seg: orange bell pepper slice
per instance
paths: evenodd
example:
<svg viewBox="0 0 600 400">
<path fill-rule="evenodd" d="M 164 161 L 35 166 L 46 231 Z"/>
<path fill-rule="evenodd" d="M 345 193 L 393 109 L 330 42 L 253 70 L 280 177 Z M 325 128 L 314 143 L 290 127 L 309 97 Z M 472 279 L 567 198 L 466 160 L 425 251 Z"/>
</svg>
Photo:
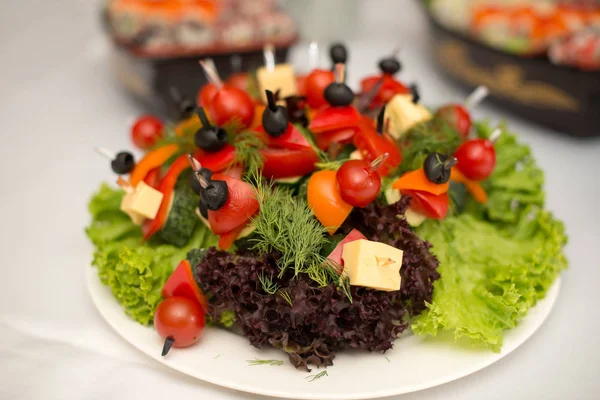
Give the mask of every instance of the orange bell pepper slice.
<svg viewBox="0 0 600 400">
<path fill-rule="evenodd" d="M 488 199 L 487 194 L 479 182 L 471 180 L 464 176 L 462 172 L 455 167 L 451 168 L 451 180 L 460 183 L 464 184 L 466 188 L 476 201 L 483 204 L 486 204 Z"/>
<path fill-rule="evenodd" d="M 312 175 L 308 183 L 307 192 L 307 199 L 309 207 L 313 210 L 314 214 L 326 229 L 330 235 L 333 235 L 342 224 L 351 212 L 353 207 L 344 201 L 341 197 L 337 184 L 336 175 L 336 171 L 329 170 L 317 171 Z"/>
<path fill-rule="evenodd" d="M 140 182 L 145 179 L 149 172 L 155 168 L 159 167 L 172 157 L 179 149 L 179 146 L 175 144 L 171 144 L 156 149 L 147 153 L 136 165 L 130 175 L 130 185 L 135 186 Z"/>
<path fill-rule="evenodd" d="M 426 176 L 423 168 L 419 168 L 419 169 L 406 173 L 400 177 L 392 184 L 392 188 L 400 190 L 413 190 L 422 191 L 436 195 L 440 195 L 447 192 L 449 189 L 449 183 L 439 184 L 430 181 Z"/>
<path fill-rule="evenodd" d="M 255 110 L 253 119 L 250 128 L 253 130 L 262 127 L 262 117 L 263 113 L 266 108 L 266 105 L 261 103 L 256 103 L 255 106 Z"/>
</svg>

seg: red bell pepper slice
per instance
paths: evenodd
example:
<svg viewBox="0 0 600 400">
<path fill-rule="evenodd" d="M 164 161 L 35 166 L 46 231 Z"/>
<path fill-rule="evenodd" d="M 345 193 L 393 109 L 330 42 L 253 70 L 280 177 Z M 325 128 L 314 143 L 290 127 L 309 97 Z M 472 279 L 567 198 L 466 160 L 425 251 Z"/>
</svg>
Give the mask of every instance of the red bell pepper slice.
<svg viewBox="0 0 600 400">
<path fill-rule="evenodd" d="M 386 134 L 381 135 L 374 129 L 370 128 L 366 128 L 364 122 L 362 125 L 363 128 L 354 135 L 353 142 L 355 146 L 359 149 L 363 157 L 366 161 L 371 162 L 381 155 L 387 152 L 389 155 L 387 159 L 378 171 L 381 176 L 386 176 L 402 162 L 402 155 L 400 150 L 396 144 L 391 140 L 386 138 Z"/>
<path fill-rule="evenodd" d="M 359 130 L 356 128 L 345 128 L 343 129 L 335 130 L 322 133 L 316 136 L 316 142 L 319 149 L 323 150 L 327 150 L 332 143 L 338 143 L 343 144 L 350 143 L 355 133 Z"/>
<path fill-rule="evenodd" d="M 222 174 L 213 174 L 212 180 L 221 180 L 226 182 L 228 187 L 228 198 L 223 207 L 216 211 L 208 210 L 208 219 L 212 232 L 218 235 L 222 235 L 230 232 L 244 224 L 259 210 L 259 204 L 252 186 L 242 180 Z"/>
<path fill-rule="evenodd" d="M 329 106 L 317 111 L 310 123 L 309 128 L 313 133 L 318 134 L 324 132 L 346 128 L 358 127 L 360 120 L 360 115 L 356 109 L 352 106 L 340 107 L 333 107 Z"/>
<path fill-rule="evenodd" d="M 421 213 L 427 217 L 433 219 L 443 219 L 447 214 L 449 207 L 449 197 L 447 191 L 439 195 L 435 195 L 427 192 L 412 190 L 401 190 L 402 195 L 411 196 L 412 198 L 410 206 L 414 211 Z"/>
<path fill-rule="evenodd" d="M 316 167 L 315 165 L 319 160 L 317 155 L 312 148 L 305 148 L 293 150 L 289 149 L 275 149 L 267 148 L 260 151 L 263 157 L 264 163 L 262 170 L 262 174 L 266 177 L 277 179 L 282 178 L 300 176 L 306 175 L 314 171 Z"/>
<path fill-rule="evenodd" d="M 162 168 L 159 167 L 152 169 L 146 176 L 143 181 L 149 186 L 155 188 L 157 188 L 160 182 L 160 175 L 161 169 Z"/>
<path fill-rule="evenodd" d="M 369 106 L 370 109 L 376 108 L 385 104 L 391 100 L 396 94 L 405 94 L 410 93 L 410 89 L 403 84 L 387 74 L 365 77 L 361 82 L 361 90 L 363 94 L 368 92 L 383 78 L 382 84 Z"/>
<path fill-rule="evenodd" d="M 288 124 L 287 130 L 280 136 L 276 138 L 269 135 L 265 132 L 262 125 L 258 128 L 256 130 L 259 135 L 259 137 L 264 138 L 268 146 L 273 148 L 294 149 L 310 148 L 312 146 L 302 133 L 292 124 Z"/>
<path fill-rule="evenodd" d="M 182 260 L 165 283 L 162 289 L 162 296 L 165 298 L 176 296 L 182 296 L 198 302 L 206 314 L 208 311 L 208 302 L 195 280 L 191 265 L 188 260 Z"/>
<path fill-rule="evenodd" d="M 156 216 L 153 220 L 148 220 L 143 224 L 142 228 L 144 235 L 144 240 L 146 240 L 160 230 L 166 221 L 169 213 L 176 183 L 181 173 L 190 167 L 188 159 L 186 155 L 182 155 L 176 159 L 170 167 L 157 188 L 164 196 Z"/>
<path fill-rule="evenodd" d="M 245 223 L 231 231 L 227 233 L 221 235 L 218 244 L 219 248 L 223 250 L 228 250 L 233 244 L 237 239 L 242 231 L 246 228 L 247 223 Z"/>
<path fill-rule="evenodd" d="M 205 152 L 199 149 L 194 153 L 194 157 L 199 161 L 202 167 L 207 168 L 214 173 L 219 172 L 225 169 L 231 165 L 235 159 L 236 155 L 236 151 L 234 146 L 230 144 L 226 144 L 222 150 L 215 152 Z"/>
<path fill-rule="evenodd" d="M 359 230 L 353 229 L 349 234 L 345 236 L 343 240 L 339 242 L 332 252 L 326 258 L 334 262 L 333 266 L 339 274 L 343 271 L 343 268 L 340 270 L 337 269 L 344 266 L 342 255 L 343 251 L 343 246 L 347 243 L 362 239 L 367 239 Z"/>
</svg>

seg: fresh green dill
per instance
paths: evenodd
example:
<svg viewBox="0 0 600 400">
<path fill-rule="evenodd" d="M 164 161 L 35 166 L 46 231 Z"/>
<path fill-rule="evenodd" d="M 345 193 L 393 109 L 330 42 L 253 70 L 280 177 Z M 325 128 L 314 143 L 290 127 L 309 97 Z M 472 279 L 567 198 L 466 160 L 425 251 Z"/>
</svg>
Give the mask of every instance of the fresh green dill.
<svg viewBox="0 0 600 400">
<path fill-rule="evenodd" d="M 283 361 L 279 360 L 263 360 L 255 358 L 254 360 L 247 360 L 250 366 L 266 365 L 273 366 L 279 366 L 283 364 Z"/>
<path fill-rule="evenodd" d="M 258 274 L 258 278 L 264 292 L 271 295 L 275 294 L 278 290 L 279 286 L 273 282 L 272 277 L 265 274 L 261 272 L 261 273 Z"/>
<path fill-rule="evenodd" d="M 386 356 L 383 357 L 389 362 L 391 362 L 391 360 Z"/>
<path fill-rule="evenodd" d="M 396 175 L 420 168 L 428 154 L 434 152 L 438 152 L 444 154 L 453 154 L 461 142 L 461 138 L 458 132 L 451 127 L 446 123 L 438 119 L 433 119 L 420 124 L 413 128 L 399 139 L 398 144 L 402 151 L 403 161 L 399 168 Z"/>
<path fill-rule="evenodd" d="M 306 379 L 310 382 L 312 382 L 325 376 L 328 376 L 328 372 L 325 370 L 315 375 L 310 375 L 305 378 Z"/>
<path fill-rule="evenodd" d="M 176 126 L 171 124 L 165 126 L 163 132 L 163 136 L 152 146 L 151 150 L 152 150 L 169 145 L 174 144 L 178 145 L 182 151 L 177 153 L 192 153 L 196 148 L 194 140 L 195 129 L 187 128 L 182 130 L 182 135 L 178 135 L 175 130 Z"/>
<path fill-rule="evenodd" d="M 221 355 L 222 354 L 218 354 L 213 358 L 215 359 L 219 358 Z"/>
<path fill-rule="evenodd" d="M 283 290 L 280 290 L 276 293 L 281 297 L 291 306 L 293 306 L 292 299 L 290 295 L 287 291 Z"/>
<path fill-rule="evenodd" d="M 236 155 L 233 164 L 242 164 L 246 167 L 247 175 L 251 176 L 256 175 L 258 171 L 262 168 L 264 161 L 260 152 L 265 146 L 263 142 L 256 134 L 251 131 L 244 131 L 237 134 L 234 139 L 233 144 L 236 150 Z"/>
<path fill-rule="evenodd" d="M 338 170 L 344 162 L 348 161 L 350 159 L 342 159 L 338 160 L 328 161 L 319 162 L 315 164 L 318 169 L 323 170 Z"/>
<path fill-rule="evenodd" d="M 320 265 L 321 261 L 319 253 L 321 249 L 327 242 L 324 228 L 314 216 L 313 212 L 304 199 L 292 196 L 288 190 L 259 181 L 256 189 L 261 211 L 254 220 L 256 237 L 253 248 L 263 254 L 275 251 L 282 255 L 277 264 L 281 270 L 280 277 L 289 268 L 294 268 L 295 276 L 302 272 L 306 272 Z"/>
<path fill-rule="evenodd" d="M 339 264 L 320 255 L 320 262 L 318 266 L 310 269 L 307 271 L 309 278 L 317 283 L 321 288 L 332 283 L 340 290 L 344 293 L 351 303 L 353 302 L 350 290 L 350 285 L 348 277 L 344 275 L 341 275 L 337 272 L 343 269 Z"/>
<path fill-rule="evenodd" d="M 314 136 L 311 131 L 307 128 L 300 124 L 293 124 L 296 129 L 298 130 L 317 152 L 319 152 Z"/>
</svg>

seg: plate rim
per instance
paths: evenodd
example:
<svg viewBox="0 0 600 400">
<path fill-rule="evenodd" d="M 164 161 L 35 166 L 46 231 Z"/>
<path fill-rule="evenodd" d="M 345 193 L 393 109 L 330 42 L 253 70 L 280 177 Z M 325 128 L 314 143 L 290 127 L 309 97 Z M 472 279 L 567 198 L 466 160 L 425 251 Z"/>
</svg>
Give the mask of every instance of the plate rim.
<svg viewBox="0 0 600 400">
<path fill-rule="evenodd" d="M 126 342 L 154 361 L 195 379 L 221 387 L 258 395 L 274 398 L 288 398 L 302 400 L 358 400 L 383 398 L 415 392 L 432 388 L 463 378 L 486 368 L 507 356 L 526 342 L 543 326 L 554 307 L 559 296 L 561 284 L 561 276 L 557 277 L 544 298 L 539 301 L 548 301 L 547 310 L 538 323 L 527 335 L 522 341 L 510 347 L 504 346 L 501 353 L 490 353 L 490 359 L 482 364 L 453 375 L 446 375 L 438 379 L 434 379 L 399 390 L 388 389 L 380 391 L 361 392 L 352 394 L 336 394 L 321 392 L 312 392 L 308 394 L 284 392 L 277 389 L 266 391 L 261 388 L 234 381 L 229 381 L 202 374 L 202 371 L 191 370 L 185 365 L 174 365 L 161 357 L 150 354 L 137 342 L 129 339 L 129 335 L 124 333 L 125 329 L 107 316 L 109 312 L 100 304 L 101 300 L 96 293 L 94 285 L 107 291 L 111 299 L 117 303 L 109 287 L 102 283 L 97 273 L 97 269 L 89 263 L 86 269 L 86 287 L 94 305 L 104 321 Z M 123 312 L 123 316 L 133 323 L 138 324 Z"/>
</svg>

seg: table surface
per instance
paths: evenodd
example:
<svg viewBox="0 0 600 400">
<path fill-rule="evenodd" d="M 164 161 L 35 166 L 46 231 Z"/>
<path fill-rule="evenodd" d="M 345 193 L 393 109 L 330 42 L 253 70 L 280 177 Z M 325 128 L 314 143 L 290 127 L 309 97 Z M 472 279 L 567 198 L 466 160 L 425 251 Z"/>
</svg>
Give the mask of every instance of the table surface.
<svg viewBox="0 0 600 400">
<path fill-rule="evenodd" d="M 0 197 L 0 243 L 2 250 L 0 304 L 0 398 L 94 399 L 168 396 L 172 398 L 259 399 L 263 397 L 226 390 L 176 373 L 149 359 L 121 340 L 101 318 L 88 297 L 84 283 L 84 267 L 90 260 L 92 248 L 82 232 L 88 220 L 86 205 L 88 198 L 102 180 L 114 180 L 106 164 L 91 151 L 94 145 L 118 150 L 130 146 L 126 129 L 140 109 L 120 89 L 107 65 L 110 48 L 99 27 L 97 2 L 86 0 L 64 0 L 57 2 L 23 0 L 0 3 L 0 94 L 1 137 L 0 168 L 4 188 Z M 600 153 L 600 139 L 579 140 L 561 136 L 484 104 L 476 112 L 476 116 L 508 121 L 529 145 L 546 173 L 547 207 L 565 221 L 571 240 L 566 250 L 571 267 L 563 276 L 563 286 L 554 310 L 540 331 L 522 347 L 498 363 L 467 378 L 421 392 L 397 397 L 403 399 L 502 399 L 506 398 L 589 399 L 600 397 L 600 317 L 597 305 L 600 301 L 600 266 L 596 257 L 600 240 L 599 182 L 596 164 Z M 414 1 L 328 1 L 287 2 L 295 15 L 299 16 L 306 38 L 327 41 L 342 38 L 350 47 L 349 82 L 355 84 L 360 76 L 376 70 L 375 60 L 398 45 L 402 46 L 403 80 L 418 81 L 425 102 L 432 105 L 461 98 L 465 95 L 436 74 L 430 60 L 425 22 Z M 299 69 L 306 68 L 305 48 L 297 48 L 292 56 Z M 343 23 L 328 20 L 339 5 L 345 5 Z"/>
</svg>

